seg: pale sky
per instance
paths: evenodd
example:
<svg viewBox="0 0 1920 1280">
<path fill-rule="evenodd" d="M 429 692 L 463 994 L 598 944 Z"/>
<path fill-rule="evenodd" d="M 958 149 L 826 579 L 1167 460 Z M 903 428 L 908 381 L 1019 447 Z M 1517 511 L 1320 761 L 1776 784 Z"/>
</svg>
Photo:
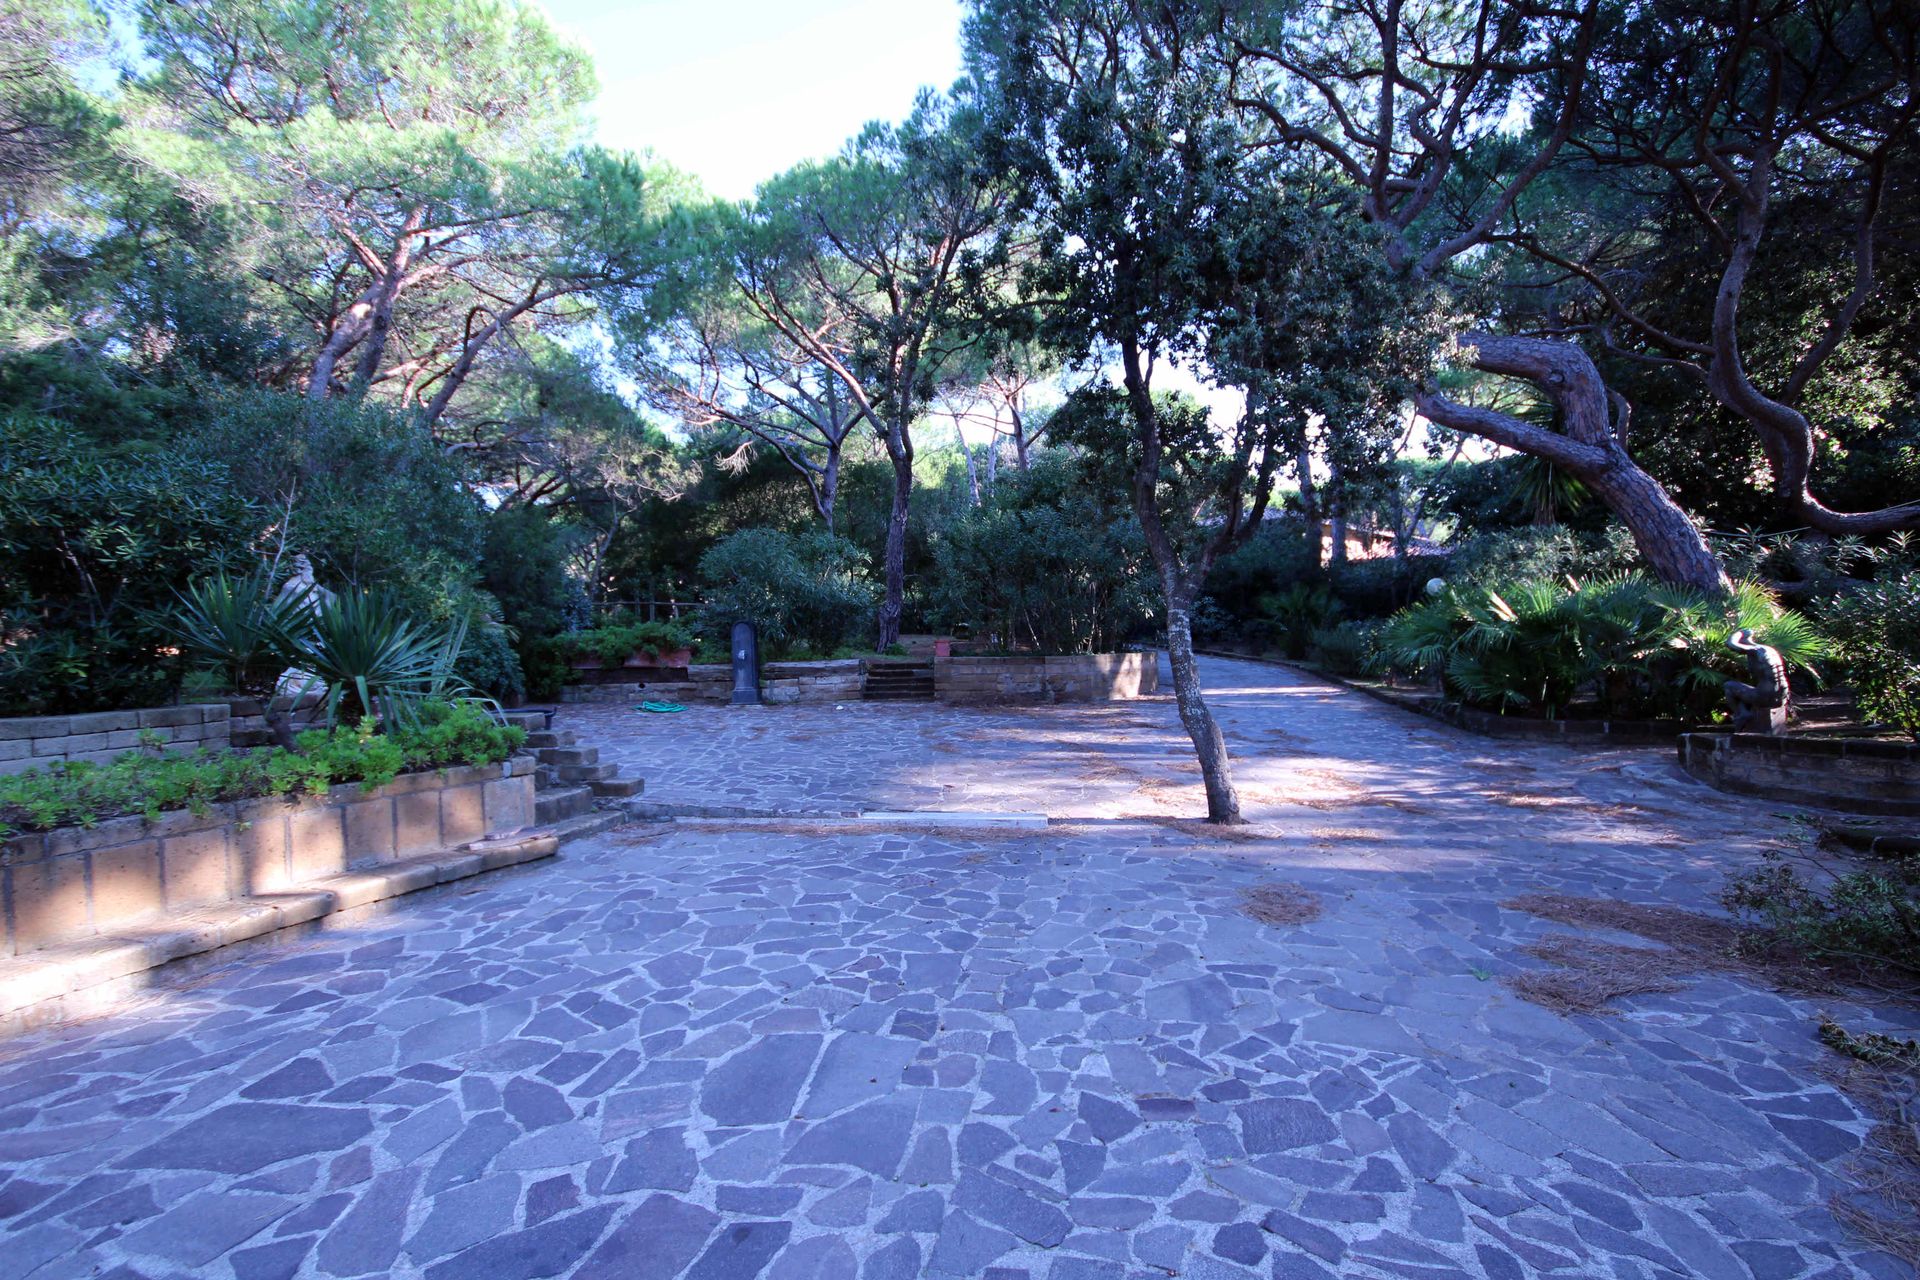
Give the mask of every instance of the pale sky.
<svg viewBox="0 0 1920 1280">
<path fill-rule="evenodd" d="M 601 86 L 597 109 L 599 142 L 619 149 L 647 150 L 700 178 L 711 193 L 728 198 L 747 198 L 758 183 L 802 160 L 833 154 L 868 121 L 903 119 L 921 86 L 948 89 L 960 72 L 959 0 L 543 0 L 554 22 L 594 57 Z"/>
</svg>

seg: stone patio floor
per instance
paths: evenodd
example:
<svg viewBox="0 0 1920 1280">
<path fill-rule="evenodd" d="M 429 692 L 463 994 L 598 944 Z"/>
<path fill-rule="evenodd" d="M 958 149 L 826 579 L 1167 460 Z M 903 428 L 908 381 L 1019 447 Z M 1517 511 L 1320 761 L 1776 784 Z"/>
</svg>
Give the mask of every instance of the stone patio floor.
<svg viewBox="0 0 1920 1280">
<path fill-rule="evenodd" d="M 1254 826 L 1229 839 L 1169 820 L 1200 811 L 1196 771 L 1167 698 L 1087 708 L 959 709 L 889 704 L 646 714 L 570 708 L 565 722 L 648 780 L 649 799 L 781 809 L 999 809 L 1053 814 L 1046 831 L 862 830 L 814 822 L 637 824 L 568 848 L 557 861 L 402 900 L 390 913 L 160 982 L 113 1016 L 0 1044 L 0 1276 L 340 1277 L 907 1280 L 915 1276 L 1098 1280 L 1144 1277 L 1889 1277 L 1909 1273 L 1847 1237 L 1825 1206 L 1869 1124 L 1835 1087 L 1812 1027 L 1819 1011 L 1910 1034 L 1909 1013 L 1789 997 L 1722 975 L 1627 1001 L 1611 1016 L 1565 1018 L 1517 999 L 1500 978 L 1535 965 L 1519 948 L 1558 927 L 1496 904 L 1521 891 L 1563 892 L 1709 909 L 1724 875 L 1795 833 L 1793 819 L 1680 779 L 1663 752 L 1518 746 L 1468 737 L 1279 668 L 1208 659 L 1205 679 L 1234 746 Z M 1326 910 L 1305 926 L 1265 926 L 1240 909 L 1244 890 L 1278 880 L 1307 887 Z"/>
</svg>

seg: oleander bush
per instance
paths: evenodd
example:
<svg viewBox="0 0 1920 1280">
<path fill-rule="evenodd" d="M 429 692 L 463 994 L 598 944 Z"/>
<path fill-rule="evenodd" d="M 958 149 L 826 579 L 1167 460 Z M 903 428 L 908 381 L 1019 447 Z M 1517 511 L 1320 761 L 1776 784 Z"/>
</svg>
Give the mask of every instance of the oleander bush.
<svg viewBox="0 0 1920 1280">
<path fill-rule="evenodd" d="M 278 747 L 250 751 L 185 753 L 141 747 L 106 763 L 71 762 L 0 778 L 0 834 L 73 825 L 90 826 L 109 818 L 137 814 L 151 819 L 168 810 L 188 809 L 200 814 L 215 803 L 266 796 L 323 795 L 334 784 L 384 785 L 402 772 L 501 762 L 525 744 L 525 730 L 501 723 L 476 701 L 429 701 L 420 707 L 413 722 L 378 733 L 370 720 L 351 727 L 307 730 L 296 736 L 296 751 Z"/>
<path fill-rule="evenodd" d="M 762 659 L 779 659 L 797 652 L 828 653 L 864 641 L 869 643 L 880 591 L 866 572 L 864 556 L 853 543 L 820 530 L 795 535 L 771 528 L 749 528 L 724 537 L 702 556 L 698 566 L 706 601 L 700 615 L 703 633 L 724 645 L 734 623 L 744 620 L 755 625 Z"/>
</svg>

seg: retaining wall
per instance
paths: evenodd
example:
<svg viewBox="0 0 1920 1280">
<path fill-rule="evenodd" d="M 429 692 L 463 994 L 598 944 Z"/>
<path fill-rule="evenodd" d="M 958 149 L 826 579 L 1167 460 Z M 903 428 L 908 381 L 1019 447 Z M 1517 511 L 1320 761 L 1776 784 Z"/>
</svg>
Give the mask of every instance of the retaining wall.
<svg viewBox="0 0 1920 1280">
<path fill-rule="evenodd" d="M 1053 656 L 959 656 L 932 659 L 937 700 L 950 703 L 1087 702 L 1137 697 L 1157 691 L 1158 661 L 1156 652 Z M 860 701 L 866 683 L 862 659 L 767 663 L 761 668 L 761 700 L 772 705 Z M 561 695 L 564 703 L 636 704 L 647 699 L 716 703 L 731 701 L 732 671 L 727 664 L 697 664 L 687 669 L 688 679 L 566 685 Z"/>
<path fill-rule="evenodd" d="M 1158 654 L 1150 652 L 1052 656 L 957 656 L 934 659 L 936 697 L 942 702 L 965 704 L 1036 702 L 1087 702 L 1132 698 L 1154 693 L 1158 686 Z"/>
<path fill-rule="evenodd" d="M 205 812 L 172 811 L 151 822 L 137 816 L 13 837 L 0 844 L 0 906 L 5 912 L 0 958 L 94 937 L 195 909 L 286 892 L 326 877 L 510 834 L 534 824 L 533 757 L 523 754 L 501 764 L 407 774 L 381 787 L 336 786 L 324 797 L 249 800 L 208 806 Z"/>
<path fill-rule="evenodd" d="M 105 762 L 139 745 L 142 732 L 157 734 L 167 746 L 187 750 L 202 747 L 212 750 L 226 749 L 230 744 L 231 709 L 223 702 L 146 709 L 53 716 L 0 719 L 0 774 L 13 774 L 63 761 Z"/>
<path fill-rule="evenodd" d="M 1920 745 L 1884 740 L 1802 737 L 1736 733 L 1686 733 L 1678 739 L 1679 764 L 1691 775 L 1720 789 L 1781 802 L 1867 813 L 1920 817 Z"/>
</svg>

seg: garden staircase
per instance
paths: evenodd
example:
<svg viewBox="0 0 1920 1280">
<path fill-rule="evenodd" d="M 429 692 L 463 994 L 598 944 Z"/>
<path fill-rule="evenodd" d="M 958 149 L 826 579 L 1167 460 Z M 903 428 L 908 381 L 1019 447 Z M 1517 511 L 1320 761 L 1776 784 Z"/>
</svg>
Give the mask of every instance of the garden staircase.
<svg viewBox="0 0 1920 1280">
<path fill-rule="evenodd" d="M 536 825 L 550 829 L 564 842 L 601 832 L 626 821 L 626 815 L 617 808 L 599 806 L 638 795 L 644 788 L 644 779 L 619 777 L 619 764 L 601 762 L 598 747 L 580 745 L 574 731 L 550 728 L 551 712 L 542 710 L 507 711 L 507 720 L 528 730 L 527 745 L 536 758 Z"/>
<path fill-rule="evenodd" d="M 936 697 L 934 667 L 931 660 L 872 660 L 864 663 L 863 701 L 932 701 Z"/>
</svg>

